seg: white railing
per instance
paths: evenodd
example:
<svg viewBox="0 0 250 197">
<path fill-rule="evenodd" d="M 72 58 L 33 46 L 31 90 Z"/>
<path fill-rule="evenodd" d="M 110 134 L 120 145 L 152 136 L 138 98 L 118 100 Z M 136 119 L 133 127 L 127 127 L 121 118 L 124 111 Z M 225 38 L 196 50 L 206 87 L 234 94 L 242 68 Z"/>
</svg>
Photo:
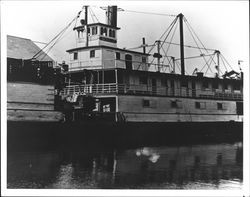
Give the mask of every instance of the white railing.
<svg viewBox="0 0 250 197">
<path fill-rule="evenodd" d="M 168 96 L 173 96 L 203 98 L 209 98 L 224 99 L 243 100 L 243 94 L 238 92 L 224 93 L 226 92 L 216 92 L 215 90 L 199 89 L 192 89 L 183 87 L 181 88 L 173 88 L 158 86 L 136 85 L 109 83 L 107 84 L 93 84 L 77 85 L 73 85 L 67 86 L 62 90 L 60 94 L 64 96 L 76 94 L 91 94 L 95 95 L 108 94 L 120 94 L 145 95 Z"/>
</svg>

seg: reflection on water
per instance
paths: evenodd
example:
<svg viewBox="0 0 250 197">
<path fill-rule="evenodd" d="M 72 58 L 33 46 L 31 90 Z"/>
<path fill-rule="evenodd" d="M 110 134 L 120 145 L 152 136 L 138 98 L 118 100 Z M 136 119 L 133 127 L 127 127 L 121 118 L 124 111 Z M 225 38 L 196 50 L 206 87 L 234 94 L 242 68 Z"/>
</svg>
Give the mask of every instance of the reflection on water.
<svg viewBox="0 0 250 197">
<path fill-rule="evenodd" d="M 241 189 L 242 185 L 243 170 L 242 163 L 242 142 L 231 144 L 218 144 L 204 145 L 182 146 L 144 147 L 126 150 L 83 147 L 82 149 L 67 151 L 60 150 L 43 152 L 12 152 L 8 153 L 8 188 L 106 188 L 120 188 L 173 189 Z"/>
</svg>

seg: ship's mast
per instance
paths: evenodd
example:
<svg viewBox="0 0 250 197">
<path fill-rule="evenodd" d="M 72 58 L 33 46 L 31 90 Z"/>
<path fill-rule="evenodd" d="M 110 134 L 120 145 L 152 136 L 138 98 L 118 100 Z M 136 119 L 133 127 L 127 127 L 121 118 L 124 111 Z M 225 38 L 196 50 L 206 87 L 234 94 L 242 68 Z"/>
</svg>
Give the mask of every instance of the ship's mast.
<svg viewBox="0 0 250 197">
<path fill-rule="evenodd" d="M 88 47 L 88 6 L 84 6 L 85 10 L 85 17 L 86 31 L 86 47 Z"/>
<path fill-rule="evenodd" d="M 157 42 L 157 53 L 159 54 L 157 58 L 158 71 L 159 73 L 161 69 L 160 66 L 160 57 L 161 59 L 160 52 L 160 47 L 161 41 L 159 40 L 155 41 Z"/>
<path fill-rule="evenodd" d="M 180 35 L 180 51 L 181 67 L 181 75 L 185 75 L 185 69 L 184 54 L 184 43 L 183 28 L 183 14 L 181 13 L 178 15 L 179 19 L 179 23 Z"/>
</svg>

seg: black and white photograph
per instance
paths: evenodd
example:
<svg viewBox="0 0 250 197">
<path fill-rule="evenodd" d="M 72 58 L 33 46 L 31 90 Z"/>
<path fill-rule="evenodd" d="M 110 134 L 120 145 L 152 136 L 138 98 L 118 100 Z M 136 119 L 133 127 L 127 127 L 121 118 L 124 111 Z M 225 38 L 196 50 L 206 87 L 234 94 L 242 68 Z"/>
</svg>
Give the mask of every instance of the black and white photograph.
<svg viewBox="0 0 250 197">
<path fill-rule="evenodd" d="M 163 196 L 250 196 L 249 184 L 249 1 L 59 1 L 6 1 L 1 1 L 1 184 L 2 196 Z"/>
</svg>

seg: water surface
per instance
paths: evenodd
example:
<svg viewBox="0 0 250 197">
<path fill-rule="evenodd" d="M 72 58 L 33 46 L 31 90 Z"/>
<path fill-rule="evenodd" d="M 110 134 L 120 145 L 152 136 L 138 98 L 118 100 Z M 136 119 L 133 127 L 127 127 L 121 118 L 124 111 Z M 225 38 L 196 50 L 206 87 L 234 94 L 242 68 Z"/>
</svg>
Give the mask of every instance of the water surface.
<svg viewBox="0 0 250 197">
<path fill-rule="evenodd" d="M 198 145 L 182 145 L 146 146 L 122 148 L 109 148 L 94 146 L 81 146 L 76 149 L 72 149 L 42 150 L 36 151 L 30 150 L 20 151 L 9 151 L 7 165 L 7 184 L 8 188 L 37 188 L 82 189 L 86 188 L 91 189 L 108 189 L 112 188 L 121 189 L 242 189 L 243 174 L 242 157 L 243 153 L 242 142 L 236 142 L 234 143 L 200 144 Z"/>
</svg>

